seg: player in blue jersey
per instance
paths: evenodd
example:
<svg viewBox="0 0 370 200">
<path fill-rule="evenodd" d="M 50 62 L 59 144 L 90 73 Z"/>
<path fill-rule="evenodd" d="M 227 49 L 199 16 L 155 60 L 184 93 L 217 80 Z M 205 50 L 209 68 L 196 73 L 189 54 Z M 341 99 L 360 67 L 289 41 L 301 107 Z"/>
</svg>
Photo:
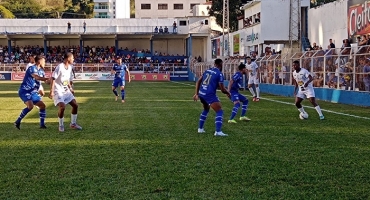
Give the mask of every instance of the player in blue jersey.
<svg viewBox="0 0 370 200">
<path fill-rule="evenodd" d="M 196 84 L 195 94 L 193 97 L 194 101 L 200 100 L 203 105 L 203 111 L 200 116 L 199 123 L 198 133 L 203 133 L 205 132 L 204 128 L 204 124 L 210 109 L 210 106 L 216 113 L 215 122 L 216 130 L 214 134 L 216 136 L 229 136 L 221 131 L 223 116 L 223 112 L 222 107 L 220 101 L 217 96 L 216 93 L 217 88 L 219 87 L 223 93 L 230 97 L 230 93 L 226 90 L 223 84 L 224 78 L 222 72 L 222 67 L 223 61 L 220 59 L 216 59 L 214 63 L 214 67 L 212 67 L 204 72 L 202 76 L 199 79 Z"/>
<path fill-rule="evenodd" d="M 249 101 L 248 100 L 245 96 L 239 93 L 239 90 L 243 90 L 244 88 L 242 87 L 243 83 L 243 74 L 246 74 L 247 70 L 246 69 L 246 65 L 245 65 L 241 63 L 238 67 L 239 71 L 235 73 L 229 83 L 228 88 L 229 91 L 231 95 L 231 100 L 234 104 L 234 105 L 229 121 L 228 119 L 228 123 L 237 123 L 234 118 L 236 115 L 240 106 L 240 103 L 242 103 L 242 109 L 241 116 L 239 119 L 242 121 L 250 121 L 250 119 L 245 116 L 248 106 Z"/>
<path fill-rule="evenodd" d="M 35 59 L 36 64 L 30 67 L 26 70 L 25 75 L 18 92 L 19 96 L 26 105 L 27 107 L 23 109 L 20 115 L 14 124 L 17 129 L 20 129 L 20 125 L 23 118 L 32 110 L 35 104 L 39 108 L 40 122 L 40 128 L 45 129 L 46 127 L 44 121 L 46 116 L 45 105 L 38 93 L 39 88 L 41 84 L 40 81 L 48 81 L 48 78 L 45 77 L 45 73 L 43 69 L 45 65 L 45 58 L 42 56 L 36 56 Z"/>
<path fill-rule="evenodd" d="M 115 99 L 117 102 L 118 98 L 118 94 L 116 90 L 117 87 L 120 86 L 122 102 L 123 104 L 125 101 L 125 74 L 127 73 L 129 83 L 131 81 L 130 74 L 130 73 L 127 66 L 124 64 L 122 64 L 122 58 L 118 56 L 117 55 L 116 62 L 113 66 L 111 73 L 114 74 L 114 79 L 112 85 L 112 90 L 115 95 Z"/>
</svg>

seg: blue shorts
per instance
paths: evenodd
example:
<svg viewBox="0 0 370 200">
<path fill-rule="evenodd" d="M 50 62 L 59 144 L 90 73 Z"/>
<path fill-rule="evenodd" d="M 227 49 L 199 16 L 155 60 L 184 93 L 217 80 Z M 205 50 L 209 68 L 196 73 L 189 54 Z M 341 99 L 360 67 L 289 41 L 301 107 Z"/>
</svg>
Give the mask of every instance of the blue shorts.
<svg viewBox="0 0 370 200">
<path fill-rule="evenodd" d="M 231 100 L 232 102 L 237 101 L 243 102 L 247 100 L 247 98 L 243 95 L 239 93 L 231 93 Z"/>
<path fill-rule="evenodd" d="M 41 102 L 41 98 L 37 91 L 31 91 L 19 90 L 18 92 L 19 96 L 22 100 L 24 102 L 28 102 L 26 101 L 32 100 L 33 104 L 35 104 L 39 102 L 40 100 Z"/>
<path fill-rule="evenodd" d="M 116 87 L 121 86 L 125 86 L 125 80 L 121 79 L 114 79 L 113 84 L 112 82 L 112 86 Z"/>
<path fill-rule="evenodd" d="M 203 104 L 207 104 L 209 105 L 216 102 L 220 102 L 219 98 L 215 95 L 211 95 L 213 96 L 199 96 L 200 99 Z"/>
</svg>

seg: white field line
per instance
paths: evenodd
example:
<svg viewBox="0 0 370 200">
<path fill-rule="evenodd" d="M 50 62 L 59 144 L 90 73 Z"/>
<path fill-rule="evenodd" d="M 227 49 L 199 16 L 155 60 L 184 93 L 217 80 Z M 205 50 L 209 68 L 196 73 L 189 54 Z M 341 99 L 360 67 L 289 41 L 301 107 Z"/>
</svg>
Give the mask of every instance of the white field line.
<svg viewBox="0 0 370 200">
<path fill-rule="evenodd" d="M 338 112 L 325 109 L 321 109 L 322 111 L 335 114 L 351 117 L 363 119 L 370 120 L 370 118 L 368 117 L 364 117 L 350 114 Z M 273 102 L 289 105 L 291 105 L 295 106 L 295 104 L 293 103 L 286 102 L 272 99 L 264 98 L 261 97 L 260 99 L 261 99 Z M 195 85 L 184 83 L 173 81 L 171 81 L 171 82 L 184 85 L 190 86 L 194 87 Z M 304 108 L 316 109 L 313 106 L 309 107 L 305 106 Z"/>
</svg>

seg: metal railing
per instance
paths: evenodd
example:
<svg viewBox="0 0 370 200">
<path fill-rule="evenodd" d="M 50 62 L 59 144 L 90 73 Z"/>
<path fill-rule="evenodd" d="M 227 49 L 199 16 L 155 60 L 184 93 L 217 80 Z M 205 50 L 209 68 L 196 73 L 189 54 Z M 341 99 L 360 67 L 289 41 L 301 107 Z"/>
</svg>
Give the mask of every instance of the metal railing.
<svg viewBox="0 0 370 200">
<path fill-rule="evenodd" d="M 163 64 L 157 63 L 125 63 L 131 72 L 136 73 L 164 73 L 172 75 L 188 75 L 188 67 L 182 63 L 181 64 L 167 63 Z M 87 64 L 83 64 L 77 63 L 73 65 L 76 73 L 99 72 L 110 72 L 114 63 L 91 64 L 89 63 Z M 21 63 L 19 64 L 0 64 L 0 72 L 24 72 L 28 63 Z M 58 64 L 46 64 L 44 68 L 44 72 L 52 72 Z"/>
<path fill-rule="evenodd" d="M 296 60 L 300 61 L 300 66 L 308 70 L 314 78 L 313 83 L 314 87 L 329 88 L 345 90 L 366 91 L 370 91 L 370 60 L 366 61 L 370 58 L 370 46 L 350 47 L 338 49 L 320 50 L 301 52 L 290 55 L 283 55 L 277 54 L 269 56 L 261 57 L 255 61 L 259 67 L 260 83 L 272 84 L 293 85 L 292 73 L 293 73 L 292 63 Z M 242 59 L 230 59 L 224 61 L 223 68 L 223 72 L 226 80 L 230 80 L 231 76 L 235 73 L 239 64 L 245 61 Z M 197 77 L 201 76 L 205 69 L 213 65 L 213 62 L 204 62 L 200 63 L 192 60 L 190 64 L 190 69 Z"/>
</svg>

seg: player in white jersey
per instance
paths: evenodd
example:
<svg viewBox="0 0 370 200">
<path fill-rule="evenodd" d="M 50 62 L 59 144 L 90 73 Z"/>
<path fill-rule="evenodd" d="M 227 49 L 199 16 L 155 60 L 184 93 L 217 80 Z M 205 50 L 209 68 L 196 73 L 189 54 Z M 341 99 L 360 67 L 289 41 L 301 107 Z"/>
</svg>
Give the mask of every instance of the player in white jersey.
<svg viewBox="0 0 370 200">
<path fill-rule="evenodd" d="M 50 98 L 53 98 L 55 106 L 59 107 L 58 113 L 59 123 L 59 131 L 64 133 L 64 113 L 66 104 L 70 104 L 72 106 L 72 110 L 70 127 L 74 129 L 81 130 L 82 128 L 81 126 L 77 125 L 76 121 L 77 119 L 78 105 L 74 96 L 74 91 L 71 85 L 71 81 L 73 80 L 72 71 L 72 65 L 74 58 L 72 53 L 66 53 L 64 56 L 64 62 L 59 64 L 55 69 L 52 75 L 51 83 Z"/>
<path fill-rule="evenodd" d="M 316 103 L 315 98 L 315 93 L 313 87 L 313 83 L 312 85 L 313 78 L 310 73 L 310 72 L 305 69 L 300 67 L 300 63 L 297 60 L 293 62 L 293 66 L 294 70 L 293 73 L 293 77 L 295 81 L 295 85 L 294 94 L 296 98 L 295 100 L 295 104 L 299 111 L 301 113 L 305 114 L 304 108 L 302 107 L 301 102 L 302 102 L 304 98 L 308 98 L 311 103 L 315 108 L 321 120 L 325 119 L 323 115 L 319 105 Z"/>
<path fill-rule="evenodd" d="M 32 66 L 36 65 L 35 58 L 36 56 L 32 54 L 31 54 L 28 59 L 29 59 L 29 62 L 26 67 L 25 71 L 27 71 L 27 69 L 31 66 Z M 41 83 L 38 90 L 39 95 L 42 97 L 45 95 L 45 92 L 43 87 Z"/>
<path fill-rule="evenodd" d="M 246 67 L 249 73 L 248 82 L 248 88 L 251 93 L 253 96 L 253 101 L 257 101 L 257 103 L 260 99 L 260 95 L 259 82 L 259 70 L 258 65 L 254 62 L 252 62 L 251 57 L 247 56 L 246 59 L 247 60 Z M 255 89 L 257 91 L 254 91 L 253 86 L 254 83 Z"/>
</svg>

